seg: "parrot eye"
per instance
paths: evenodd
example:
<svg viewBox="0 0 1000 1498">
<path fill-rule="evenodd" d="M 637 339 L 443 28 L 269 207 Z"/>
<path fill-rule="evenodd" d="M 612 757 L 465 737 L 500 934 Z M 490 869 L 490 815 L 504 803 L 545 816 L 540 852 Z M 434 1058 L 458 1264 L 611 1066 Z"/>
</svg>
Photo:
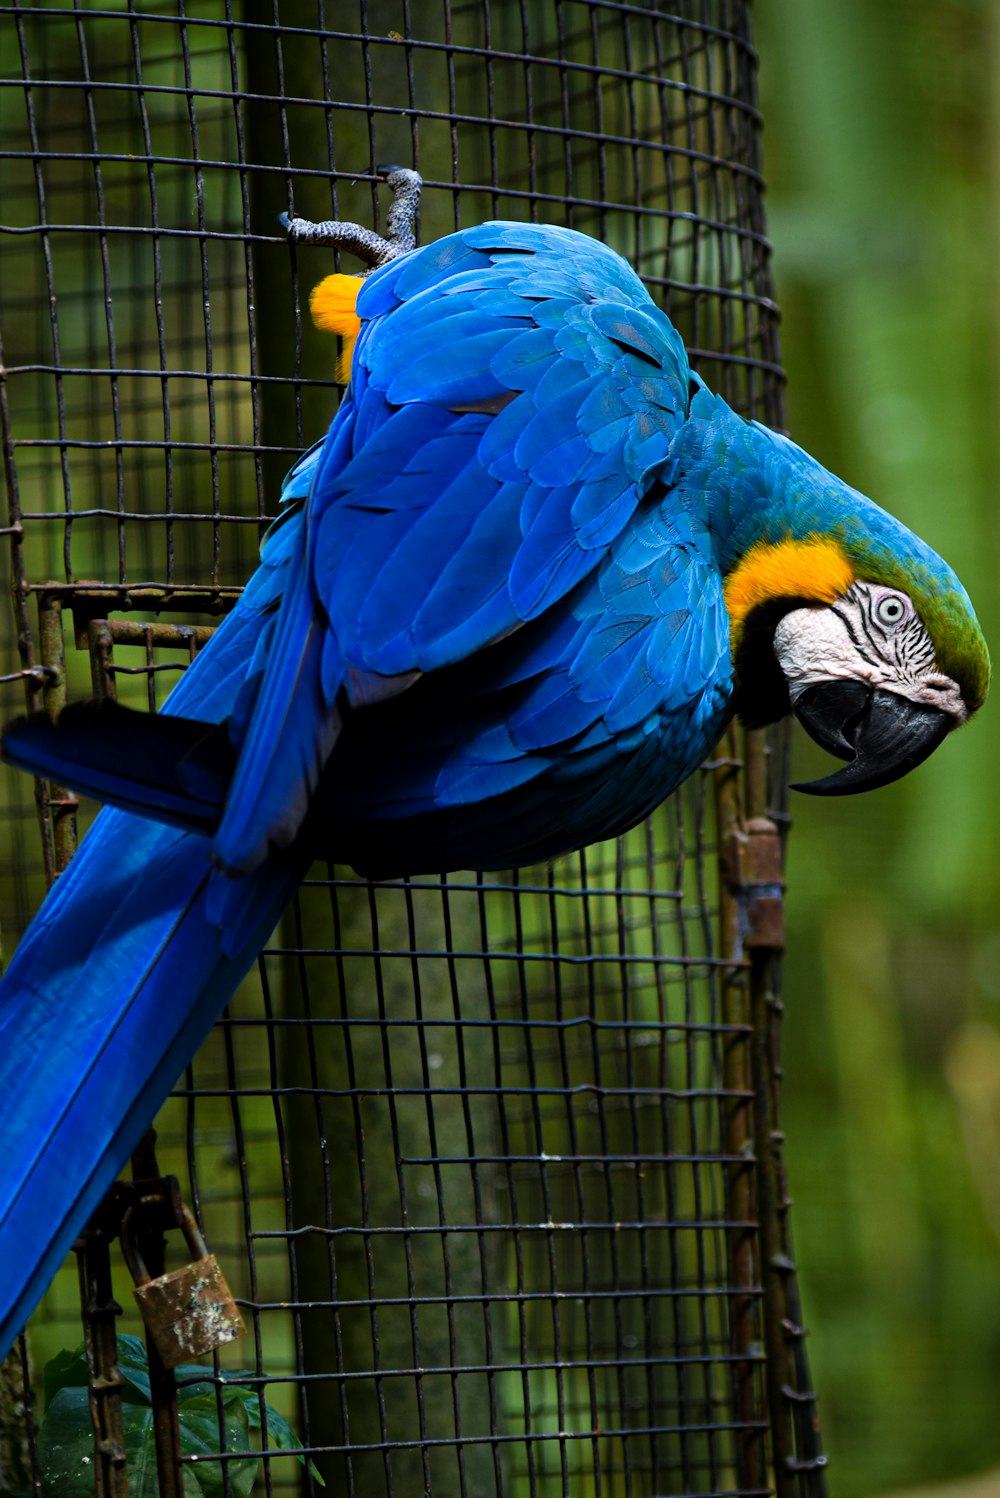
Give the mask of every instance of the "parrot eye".
<svg viewBox="0 0 1000 1498">
<path fill-rule="evenodd" d="M 906 599 L 897 594 L 887 593 L 876 601 L 873 612 L 877 622 L 886 627 L 892 628 L 901 623 L 908 613 L 908 604 Z"/>
</svg>

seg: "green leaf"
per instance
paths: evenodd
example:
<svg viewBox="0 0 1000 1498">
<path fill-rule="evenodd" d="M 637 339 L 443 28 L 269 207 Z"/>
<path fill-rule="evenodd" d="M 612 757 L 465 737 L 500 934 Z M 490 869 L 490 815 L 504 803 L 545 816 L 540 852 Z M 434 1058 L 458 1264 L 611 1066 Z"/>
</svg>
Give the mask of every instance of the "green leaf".
<svg viewBox="0 0 1000 1498">
<path fill-rule="evenodd" d="M 265 1405 L 268 1442 L 270 1448 L 294 1452 L 300 1464 L 308 1465 L 315 1481 L 322 1487 L 326 1483 L 313 1462 L 308 1461 L 295 1432 L 287 1420 L 269 1405 Z M 261 1428 L 260 1405 L 257 1390 L 231 1384 L 234 1374 L 226 1374 L 222 1397 L 225 1411 L 238 1405 L 245 1415 L 249 1430 L 256 1431 Z M 183 1422 L 186 1410 L 217 1412 L 215 1385 L 209 1393 L 200 1393 L 180 1404 L 180 1417 Z M 255 1377 L 250 1373 L 241 1371 L 236 1377 Z"/>
<path fill-rule="evenodd" d="M 250 1370 L 234 1370 L 218 1378 L 202 1364 L 184 1364 L 174 1370 L 178 1383 L 178 1418 L 182 1454 L 196 1459 L 183 1468 L 184 1493 L 190 1498 L 223 1498 L 223 1466 L 227 1467 L 231 1493 L 237 1498 L 248 1498 L 260 1462 L 249 1435 L 262 1427 L 258 1388 L 249 1385 L 258 1377 Z M 87 1395 L 87 1362 L 83 1343 L 75 1349 L 61 1351 L 44 1369 L 47 1411 L 38 1443 L 45 1498 L 89 1498 L 93 1490 L 93 1439 Z M 123 1419 L 131 1498 L 158 1498 L 149 1370 L 146 1348 L 140 1339 L 125 1335 L 118 1337 L 118 1362 L 122 1377 Z M 275 1449 L 293 1452 L 304 1466 L 307 1460 L 291 1424 L 269 1405 L 264 1405 L 268 1444 Z M 247 1460 L 220 1461 L 220 1401 L 226 1452 L 246 1454 Z M 308 1463 L 316 1483 L 325 1484 L 312 1462 Z"/>
<path fill-rule="evenodd" d="M 82 1342 L 73 1350 L 64 1349 L 47 1363 L 44 1370 L 44 1390 L 46 1409 L 51 1404 L 59 1390 L 65 1387 L 85 1387 L 87 1383 L 87 1365 L 84 1345 Z"/>
<path fill-rule="evenodd" d="M 217 1408 L 213 1397 L 203 1395 L 179 1405 L 179 1418 L 182 1455 L 196 1458 L 196 1463 L 184 1468 L 196 1477 L 203 1498 L 223 1498 L 224 1490 L 223 1467 L 227 1467 L 230 1491 L 237 1498 L 249 1498 L 260 1460 L 250 1445 L 248 1423 L 243 1405 L 237 1401 L 224 1401 L 225 1447 L 226 1453 L 247 1453 L 247 1459 L 223 1462 L 218 1457 L 220 1446 L 220 1428 Z"/>
<path fill-rule="evenodd" d="M 300 1443 L 295 1432 L 286 1419 L 270 1405 L 265 1405 L 268 1440 L 271 1445 L 283 1450 L 296 1450 L 300 1448 Z M 257 1413 L 259 1418 L 259 1406 Z"/>
<path fill-rule="evenodd" d="M 181 1400 L 178 1407 L 179 1419 L 183 1421 L 189 1414 L 198 1415 L 211 1414 L 218 1422 L 219 1398 L 221 1397 L 223 1419 L 229 1419 L 229 1409 L 235 1409 L 238 1413 L 237 1417 L 249 1431 L 252 1426 L 245 1405 L 247 1391 L 240 1389 L 223 1389 L 219 1391 L 214 1387 L 209 1391 L 197 1394 L 193 1398 Z"/>
<path fill-rule="evenodd" d="M 313 1462 L 308 1461 L 301 1447 L 301 1442 L 287 1420 L 268 1404 L 266 1407 L 268 1443 L 278 1449 L 296 1452 L 298 1461 L 304 1466 L 308 1466 L 314 1481 L 320 1486 L 325 1486 L 325 1481 Z M 257 1420 L 259 1425 L 259 1406 L 256 1406 Z"/>
<path fill-rule="evenodd" d="M 217 1410 L 178 1409 L 182 1455 L 197 1459 L 183 1466 L 183 1485 L 186 1498 L 224 1498 L 223 1465 L 228 1468 L 230 1491 L 236 1498 L 249 1498 L 260 1460 L 250 1446 L 248 1423 L 243 1407 L 238 1402 L 225 1409 L 225 1451 L 246 1454 L 246 1459 L 226 1462 L 219 1460 L 220 1434 Z M 42 1476 L 43 1498 L 92 1498 L 94 1487 L 94 1445 L 86 1389 L 65 1387 L 57 1392 L 48 1410 L 39 1437 L 38 1458 Z M 152 1409 L 133 1404 L 123 1407 L 124 1443 L 127 1461 L 130 1498 L 159 1498 Z"/>
<path fill-rule="evenodd" d="M 86 1388 L 64 1387 L 58 1391 L 48 1408 L 39 1438 L 38 1459 L 42 1477 L 43 1498 L 92 1498 L 94 1487 L 94 1442 Z M 130 1498 L 158 1498 L 154 1441 L 151 1409 L 128 1404 L 123 1411 Z M 199 1492 L 194 1488 L 192 1498 Z"/>
<path fill-rule="evenodd" d="M 86 1388 L 62 1387 L 51 1398 L 39 1438 L 37 1455 L 45 1498 L 59 1494 L 66 1498 L 90 1498 L 94 1488 L 94 1439 L 91 1426 Z"/>
<path fill-rule="evenodd" d="M 117 1338 L 118 1364 L 124 1381 L 122 1395 L 123 1400 L 151 1405 L 152 1401 L 147 1349 L 143 1340 L 129 1335 L 122 1335 Z M 134 1399 L 137 1393 L 140 1399 Z"/>
<path fill-rule="evenodd" d="M 174 1369 L 175 1378 L 178 1388 L 178 1399 L 182 1402 L 208 1394 L 213 1395 L 220 1382 L 211 1367 L 203 1364 L 183 1364 Z M 241 1371 L 240 1373 L 227 1372 L 220 1377 L 227 1384 L 240 1377 L 249 1376 Z"/>
<path fill-rule="evenodd" d="M 117 1338 L 118 1364 L 123 1378 L 122 1397 L 124 1403 L 148 1405 L 152 1402 L 146 1349 L 141 1339 L 126 1334 Z M 82 1341 L 72 1350 L 63 1350 L 47 1363 L 44 1372 L 44 1385 L 46 1409 L 51 1404 L 60 1389 L 87 1387 L 88 1371 L 85 1345 Z"/>
</svg>

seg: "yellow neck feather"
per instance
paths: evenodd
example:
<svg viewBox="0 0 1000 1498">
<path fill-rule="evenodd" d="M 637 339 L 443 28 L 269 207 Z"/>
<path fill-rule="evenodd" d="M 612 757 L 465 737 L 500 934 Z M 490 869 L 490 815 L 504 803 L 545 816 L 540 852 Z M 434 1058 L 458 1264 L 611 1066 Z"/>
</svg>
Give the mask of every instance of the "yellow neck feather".
<svg viewBox="0 0 1000 1498">
<path fill-rule="evenodd" d="M 724 596 L 731 623 L 731 639 L 734 650 L 738 644 L 746 618 L 757 605 L 773 598 L 794 597 L 830 604 L 844 594 L 855 580 L 855 574 L 840 544 L 829 538 L 813 535 L 801 540 L 786 538 L 776 543 L 757 542 L 725 579 Z"/>
<path fill-rule="evenodd" d="M 336 382 L 345 386 L 349 381 L 354 345 L 361 325 L 355 309 L 358 294 L 363 283 L 361 278 L 342 274 L 334 274 L 327 277 L 315 286 L 310 294 L 310 309 L 315 325 L 322 330 L 337 334 L 344 342 L 338 359 L 335 376 Z"/>
</svg>

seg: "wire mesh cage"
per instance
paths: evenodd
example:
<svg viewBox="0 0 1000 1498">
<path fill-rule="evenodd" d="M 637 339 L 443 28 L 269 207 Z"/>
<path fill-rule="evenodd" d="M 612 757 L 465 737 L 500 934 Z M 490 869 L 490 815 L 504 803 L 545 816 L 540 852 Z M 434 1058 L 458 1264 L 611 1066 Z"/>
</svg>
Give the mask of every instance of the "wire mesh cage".
<svg viewBox="0 0 1000 1498">
<path fill-rule="evenodd" d="M 184 1476 L 220 1493 L 327 1488 L 352 1494 L 821 1494 L 823 1465 L 798 1316 L 776 1116 L 782 739 L 729 737 L 721 752 L 641 828 L 549 867 L 376 883 L 319 865 L 156 1123 L 159 1168 L 177 1174 L 242 1307 L 250 1335 L 179 1381 L 174 1410 L 208 1398 L 209 1436 L 183 1448 Z M 336 400 L 331 344 L 302 313 L 309 287 L 336 262 L 330 251 L 290 247 L 276 220 L 280 211 L 380 223 L 385 207 L 372 162 L 411 162 L 424 176 L 421 240 L 491 217 L 567 222 L 623 251 L 678 325 L 697 368 L 740 411 L 780 426 L 781 373 L 769 276 L 749 0 L 687 0 L 672 7 L 601 0 L 272 0 L 271 6 L 2 5 L 3 424 L 14 613 L 4 621 L 6 678 L 50 709 L 90 692 L 154 710 L 239 592 L 293 456 L 324 433 Z M 34 1317 L 9 1378 L 5 1459 L 24 1490 L 57 1478 L 40 1371 L 81 1336 L 77 1270 L 70 1261 Z M 7 776 L 3 921 L 7 948 L 72 852 L 89 811 L 58 786 L 39 786 L 36 809 L 19 780 Z M 122 1465 L 105 1450 L 93 1467 L 99 1491 L 122 1491 Z M 131 1308 L 129 1274 L 115 1259 L 113 1296 Z M 226 1368 L 253 1398 L 229 1399 Z M 130 1308 L 118 1329 L 141 1331 Z"/>
</svg>

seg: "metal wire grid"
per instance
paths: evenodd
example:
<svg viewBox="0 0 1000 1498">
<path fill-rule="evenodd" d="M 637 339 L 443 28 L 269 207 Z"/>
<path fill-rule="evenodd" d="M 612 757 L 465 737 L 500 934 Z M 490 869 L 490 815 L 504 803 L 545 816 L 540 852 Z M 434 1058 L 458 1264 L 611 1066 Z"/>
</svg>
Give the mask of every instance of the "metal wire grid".
<svg viewBox="0 0 1000 1498">
<path fill-rule="evenodd" d="M 764 1381 L 764 1272 L 749 1143 L 751 1020 L 731 951 L 720 947 L 710 784 L 726 769 L 704 772 L 642 829 L 559 865 L 494 882 L 473 877 L 374 886 L 319 869 L 159 1121 L 161 1166 L 179 1171 L 252 1326 L 252 1344 L 227 1356 L 288 1417 L 335 1491 L 545 1494 L 587 1482 L 597 1493 L 768 1493 L 774 1396 Z M 778 422 L 781 382 L 763 226 L 753 59 L 745 0 L 700 0 L 672 13 L 602 0 L 539 4 L 288 3 L 238 12 L 221 1 L 178 10 L 2 5 L 4 286 L 7 381 L 3 412 L 23 669 L 59 668 L 56 682 L 25 679 L 52 706 L 91 687 L 153 706 L 210 621 L 252 566 L 259 523 L 273 508 L 281 471 L 329 421 L 331 350 L 300 315 L 304 291 L 329 267 L 330 255 L 290 250 L 272 228 L 279 209 L 379 222 L 371 160 L 413 161 L 426 180 L 423 239 L 490 215 L 566 221 L 616 243 L 665 301 L 706 377 L 743 411 Z M 36 1364 L 78 1338 L 74 1287 L 57 1282 L 30 1333 Z M 42 793 L 44 861 L 50 876 L 73 847 L 72 811 L 57 792 Z M 821 1492 L 814 1447 L 798 1422 L 797 1458 L 778 1453 L 779 1492 Z M 269 1450 L 258 1479 L 265 1490 L 315 1484 L 309 1470 Z M 787 1394 L 810 1422 L 808 1386 L 791 1378 Z M 18 838 L 16 890 L 24 906 L 26 844 Z M 169 625 L 106 616 L 169 611 Z M 28 1462 L 41 1461 L 28 1408 Z"/>
</svg>

